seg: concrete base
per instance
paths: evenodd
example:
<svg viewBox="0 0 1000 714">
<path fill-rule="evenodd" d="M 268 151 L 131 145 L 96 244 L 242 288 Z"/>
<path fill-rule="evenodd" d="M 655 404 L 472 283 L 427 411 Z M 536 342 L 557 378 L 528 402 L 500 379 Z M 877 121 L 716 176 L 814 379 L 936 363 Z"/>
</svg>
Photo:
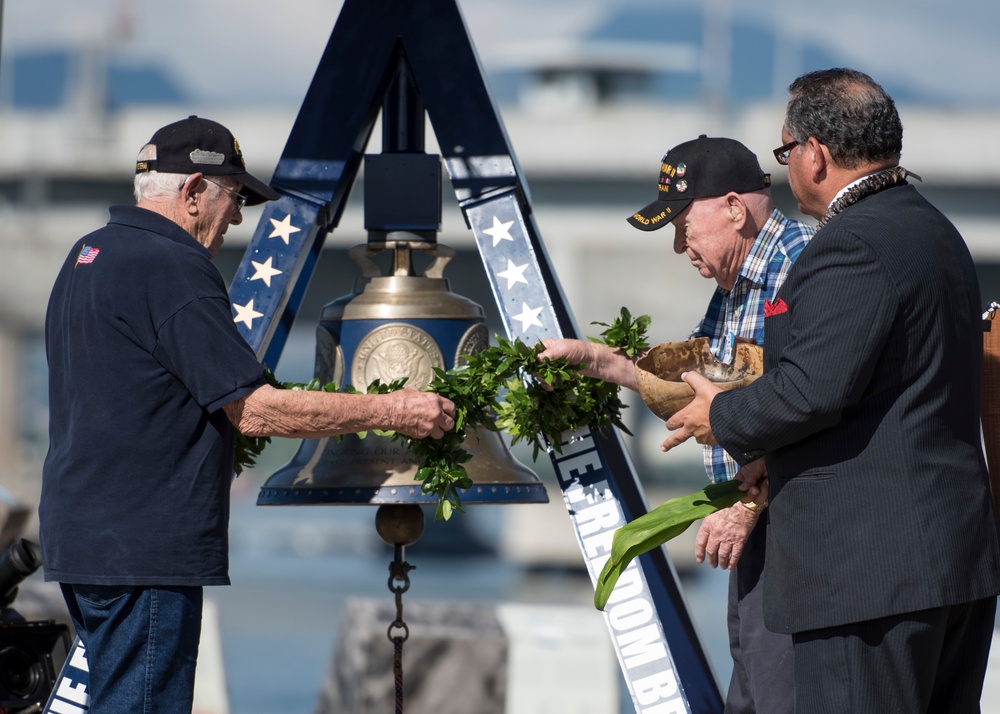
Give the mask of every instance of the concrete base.
<svg viewBox="0 0 1000 714">
<path fill-rule="evenodd" d="M 621 677 L 612 643 L 602 613 L 589 606 L 564 607 L 515 604 L 497 605 L 497 613 L 509 641 L 508 678 L 505 714 L 606 714 L 619 711 L 619 685 Z"/>
<path fill-rule="evenodd" d="M 219 609 L 214 600 L 205 597 L 204 601 L 201 633 L 196 671 L 192 714 L 230 714 L 219 620 Z"/>
<path fill-rule="evenodd" d="M 504 692 L 506 685 L 506 640 L 492 606 L 458 603 L 415 603 L 404 604 L 404 615 L 410 634 L 403 647 L 404 701 L 406 714 L 504 714 Z M 347 603 L 332 669 L 322 692 L 317 714 L 384 714 L 395 711 L 393 663 L 394 648 L 387 635 L 388 626 L 396 619 L 395 602 L 352 598 Z"/>
<path fill-rule="evenodd" d="M 591 608 L 439 602 L 417 602 L 404 605 L 404 619 L 411 633 L 403 648 L 404 710 L 409 714 L 546 714 L 571 711 L 575 714 L 605 714 L 618 709 L 618 677 L 614 653 L 601 614 Z M 384 714 L 395 711 L 393 664 L 393 646 L 387 636 L 388 625 L 396 618 L 392 600 L 357 599 L 348 601 L 330 674 L 327 679 L 315 714 Z"/>
</svg>

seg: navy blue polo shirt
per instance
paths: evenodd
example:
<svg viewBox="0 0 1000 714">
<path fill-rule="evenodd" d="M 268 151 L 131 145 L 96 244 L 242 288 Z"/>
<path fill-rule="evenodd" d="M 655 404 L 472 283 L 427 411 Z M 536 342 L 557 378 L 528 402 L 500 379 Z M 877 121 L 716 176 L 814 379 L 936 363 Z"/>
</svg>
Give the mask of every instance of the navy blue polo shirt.
<svg viewBox="0 0 1000 714">
<path fill-rule="evenodd" d="M 45 579 L 71 583 L 146 585 L 228 585 L 228 519 L 235 430 L 221 408 L 265 383 L 263 368 L 236 327 L 224 281 L 210 259 L 210 252 L 176 224 L 157 213 L 131 206 L 113 206 L 107 226 L 81 239 L 72 249 L 53 286 L 46 319 L 46 345 L 49 369 L 50 443 L 44 466 L 39 512 Z"/>
</svg>

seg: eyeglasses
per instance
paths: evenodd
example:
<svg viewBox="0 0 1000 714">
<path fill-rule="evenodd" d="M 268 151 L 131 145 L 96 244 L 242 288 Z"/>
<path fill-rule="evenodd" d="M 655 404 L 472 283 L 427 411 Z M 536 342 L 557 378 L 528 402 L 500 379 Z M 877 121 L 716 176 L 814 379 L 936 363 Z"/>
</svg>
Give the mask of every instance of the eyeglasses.
<svg viewBox="0 0 1000 714">
<path fill-rule="evenodd" d="M 248 197 L 233 190 L 215 181 L 203 176 L 204 180 L 215 185 L 227 193 L 233 201 L 236 207 L 237 211 L 242 211 L 247 202 Z"/>
<path fill-rule="evenodd" d="M 801 142 L 794 140 L 788 143 L 787 143 L 780 147 L 773 150 L 773 153 L 776 160 L 780 165 L 787 165 L 791 150 Z"/>
</svg>

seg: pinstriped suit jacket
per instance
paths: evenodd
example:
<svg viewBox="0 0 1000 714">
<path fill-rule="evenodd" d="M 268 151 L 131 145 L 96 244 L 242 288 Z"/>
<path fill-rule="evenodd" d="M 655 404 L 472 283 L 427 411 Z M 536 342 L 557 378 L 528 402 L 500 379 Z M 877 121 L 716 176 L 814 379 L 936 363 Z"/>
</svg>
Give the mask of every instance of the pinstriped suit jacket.
<svg viewBox="0 0 1000 714">
<path fill-rule="evenodd" d="M 749 387 L 717 395 L 709 414 L 716 439 L 741 463 L 764 452 L 771 482 L 764 603 L 766 624 L 771 630 L 793 633 L 974 600 L 1000 593 L 1000 554 L 979 430 L 979 388 L 982 353 L 981 300 L 971 255 L 956 228 L 910 185 L 900 185 L 869 196 L 831 219 L 804 250 L 778 295 L 788 307 L 765 319 L 765 374 Z"/>
</svg>

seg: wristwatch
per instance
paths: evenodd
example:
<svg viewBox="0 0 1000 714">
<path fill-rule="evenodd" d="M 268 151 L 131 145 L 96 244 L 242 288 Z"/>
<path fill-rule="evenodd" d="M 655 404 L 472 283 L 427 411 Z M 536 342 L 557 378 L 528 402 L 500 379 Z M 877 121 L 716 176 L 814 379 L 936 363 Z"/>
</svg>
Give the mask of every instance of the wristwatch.
<svg viewBox="0 0 1000 714">
<path fill-rule="evenodd" d="M 747 502 L 739 501 L 746 509 L 753 512 L 758 513 L 769 504 L 766 500 L 763 504 L 759 504 L 753 501 Z"/>
</svg>

